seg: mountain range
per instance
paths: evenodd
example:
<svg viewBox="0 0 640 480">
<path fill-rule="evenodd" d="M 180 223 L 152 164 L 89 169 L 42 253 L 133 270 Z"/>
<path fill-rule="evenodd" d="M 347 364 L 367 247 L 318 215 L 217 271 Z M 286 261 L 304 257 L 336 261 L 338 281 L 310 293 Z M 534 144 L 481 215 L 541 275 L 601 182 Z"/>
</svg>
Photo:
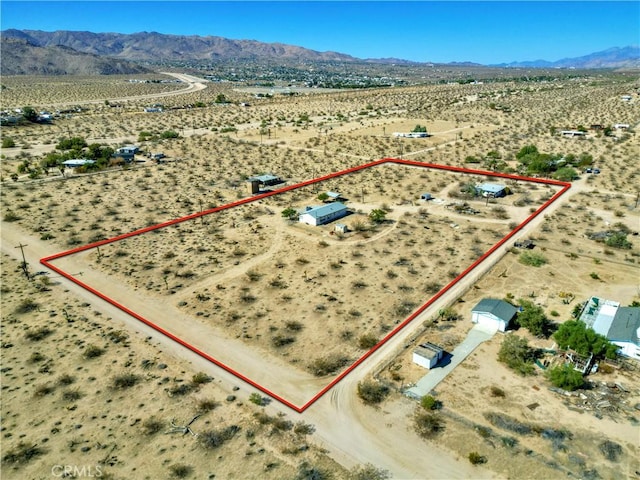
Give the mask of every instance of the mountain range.
<svg viewBox="0 0 640 480">
<path fill-rule="evenodd" d="M 361 59 L 339 52 L 321 52 L 301 47 L 277 43 L 265 43 L 252 40 L 234 40 L 216 36 L 190 36 L 163 34 L 155 32 L 142 32 L 131 34 L 109 33 L 96 33 L 84 31 L 62 31 L 48 32 L 36 30 L 23 30 L 9 29 L 1 32 L 2 75 L 37 74 L 123 74 L 140 73 L 146 70 L 133 62 L 184 61 L 196 62 L 273 60 L 278 61 L 315 62 L 367 63 L 421 65 L 416 62 L 393 58 L 379 59 Z M 518 68 L 640 68 L 640 49 L 637 45 L 620 48 L 613 48 L 581 57 L 564 59 L 554 62 L 542 60 L 509 63 L 491 66 Z M 454 62 L 448 65 L 480 66 L 479 64 Z"/>
</svg>

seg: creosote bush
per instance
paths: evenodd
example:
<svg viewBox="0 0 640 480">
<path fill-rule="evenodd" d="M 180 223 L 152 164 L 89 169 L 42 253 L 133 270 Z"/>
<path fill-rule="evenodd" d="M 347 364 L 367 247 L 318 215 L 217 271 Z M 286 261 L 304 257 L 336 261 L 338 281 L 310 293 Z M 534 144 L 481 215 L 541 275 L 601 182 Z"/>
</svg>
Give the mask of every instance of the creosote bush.
<svg viewBox="0 0 640 480">
<path fill-rule="evenodd" d="M 414 427 L 419 436 L 426 438 L 432 438 L 442 431 L 444 428 L 444 423 L 440 413 L 428 412 L 418 410 L 414 416 Z"/>
<path fill-rule="evenodd" d="M 112 388 L 117 390 L 121 390 L 129 388 L 134 386 L 140 381 L 140 377 L 134 374 L 130 373 L 125 373 L 115 376 L 112 380 Z"/>
<path fill-rule="evenodd" d="M 366 404 L 371 405 L 380 403 L 387 397 L 390 392 L 388 387 L 378 382 L 369 380 L 366 380 L 358 383 L 357 391 L 358 395 L 363 401 Z"/>
<path fill-rule="evenodd" d="M 318 358 L 311 362 L 308 367 L 309 369 L 314 375 L 319 377 L 335 373 L 341 368 L 345 366 L 349 363 L 349 358 L 341 354 L 331 354 L 327 356 Z"/>
</svg>

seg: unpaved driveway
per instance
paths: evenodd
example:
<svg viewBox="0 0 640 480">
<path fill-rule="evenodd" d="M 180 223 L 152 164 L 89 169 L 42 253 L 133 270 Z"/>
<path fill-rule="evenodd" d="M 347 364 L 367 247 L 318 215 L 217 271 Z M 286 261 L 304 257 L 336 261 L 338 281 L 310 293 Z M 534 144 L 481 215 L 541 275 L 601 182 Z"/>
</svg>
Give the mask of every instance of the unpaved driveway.
<svg viewBox="0 0 640 480">
<path fill-rule="evenodd" d="M 374 371 L 390 356 L 398 355 L 407 340 L 426 320 L 458 298 L 503 257 L 509 247 L 505 245 L 495 251 L 480 265 L 459 282 L 338 384 L 300 415 L 305 421 L 316 425 L 316 439 L 328 450 L 332 457 L 348 467 L 369 462 L 393 472 L 395 478 L 408 479 L 439 478 L 487 478 L 493 475 L 485 469 L 471 466 L 467 460 L 456 458 L 433 443 L 427 445 L 408 429 L 409 417 L 416 403 L 404 398 L 397 398 L 386 403 L 382 414 L 362 405 L 355 392 L 358 382 Z M 219 338 L 212 332 L 203 332 L 186 320 L 180 312 L 117 283 L 99 272 L 88 269 L 87 263 L 75 256 L 64 259 L 64 267 L 68 273 L 82 273 L 82 280 L 123 302 L 130 308 L 146 315 L 155 321 L 165 318 L 163 325 L 178 335 L 198 338 L 205 350 L 217 356 L 231 355 L 236 365 L 245 365 L 247 375 L 260 370 L 265 383 L 279 382 L 278 391 L 285 391 L 288 398 L 294 401 L 307 397 L 309 391 L 319 391 L 317 381 L 270 357 L 267 365 L 261 355 L 242 344 Z M 66 288 L 118 323 L 125 325 L 130 331 L 140 333 L 140 339 L 150 335 L 176 356 L 187 359 L 201 370 L 211 372 L 216 378 L 223 379 L 219 387 L 230 392 L 232 385 L 242 384 L 248 393 L 255 390 L 196 354 L 185 349 L 68 280 L 61 278 L 59 288 Z M 2 252 L 20 260 L 20 249 L 15 247 L 21 243 L 26 244 L 25 254 L 32 269 L 37 267 L 38 259 L 56 253 L 54 248 L 21 230 L 16 224 L 2 222 Z M 582 180 L 544 212 L 550 214 L 561 206 L 571 196 L 585 188 Z M 534 231 L 545 218 L 540 215 L 524 227 L 519 235 L 525 236 Z M 274 401 L 267 409 L 293 414 L 292 410 Z"/>
</svg>

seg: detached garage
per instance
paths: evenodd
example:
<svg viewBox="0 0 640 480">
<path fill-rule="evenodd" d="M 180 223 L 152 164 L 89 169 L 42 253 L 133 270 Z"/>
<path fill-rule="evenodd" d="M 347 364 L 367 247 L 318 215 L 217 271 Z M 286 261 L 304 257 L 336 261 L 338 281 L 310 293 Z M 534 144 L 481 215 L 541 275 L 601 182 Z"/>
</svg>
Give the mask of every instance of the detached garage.
<svg viewBox="0 0 640 480">
<path fill-rule="evenodd" d="M 472 323 L 476 323 L 489 329 L 503 332 L 508 328 L 511 321 L 515 316 L 517 312 L 517 308 L 505 301 L 496 299 L 482 299 L 472 310 Z"/>
<path fill-rule="evenodd" d="M 430 369 L 436 366 L 439 361 L 443 358 L 444 352 L 442 348 L 430 342 L 422 343 L 413 351 L 413 362 L 425 368 Z"/>
</svg>

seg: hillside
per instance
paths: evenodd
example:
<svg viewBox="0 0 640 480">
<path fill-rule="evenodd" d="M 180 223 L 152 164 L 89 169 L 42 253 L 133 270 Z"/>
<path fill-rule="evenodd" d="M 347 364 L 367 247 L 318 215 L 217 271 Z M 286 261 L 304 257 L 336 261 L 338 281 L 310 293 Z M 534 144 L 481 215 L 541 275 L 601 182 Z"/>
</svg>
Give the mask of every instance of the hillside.
<svg viewBox="0 0 640 480">
<path fill-rule="evenodd" d="M 143 32 L 131 34 L 62 31 L 50 32 L 27 30 L 7 30 L 2 32 L 3 37 L 16 37 L 42 47 L 62 45 L 81 52 L 135 61 L 180 60 L 218 60 L 241 59 L 246 60 L 270 58 L 310 61 L 356 61 L 357 59 L 348 55 L 332 52 L 319 52 L 301 47 L 276 43 L 266 43 L 250 40 L 234 40 L 216 36 L 190 36 L 161 34 L 156 32 Z"/>
<path fill-rule="evenodd" d="M 2 61 L 0 71 L 1 75 L 109 75 L 146 73 L 150 70 L 122 59 L 116 59 L 79 52 L 69 47 L 60 45 L 43 47 L 34 45 L 25 39 L 2 37 L 1 44 Z"/>
<path fill-rule="evenodd" d="M 554 62 L 544 60 L 524 61 L 497 65 L 495 66 L 508 67 L 541 68 L 576 68 L 585 69 L 608 68 L 640 68 L 640 47 L 636 46 L 628 46 L 626 47 L 616 47 L 579 57 L 562 59 Z"/>
</svg>

